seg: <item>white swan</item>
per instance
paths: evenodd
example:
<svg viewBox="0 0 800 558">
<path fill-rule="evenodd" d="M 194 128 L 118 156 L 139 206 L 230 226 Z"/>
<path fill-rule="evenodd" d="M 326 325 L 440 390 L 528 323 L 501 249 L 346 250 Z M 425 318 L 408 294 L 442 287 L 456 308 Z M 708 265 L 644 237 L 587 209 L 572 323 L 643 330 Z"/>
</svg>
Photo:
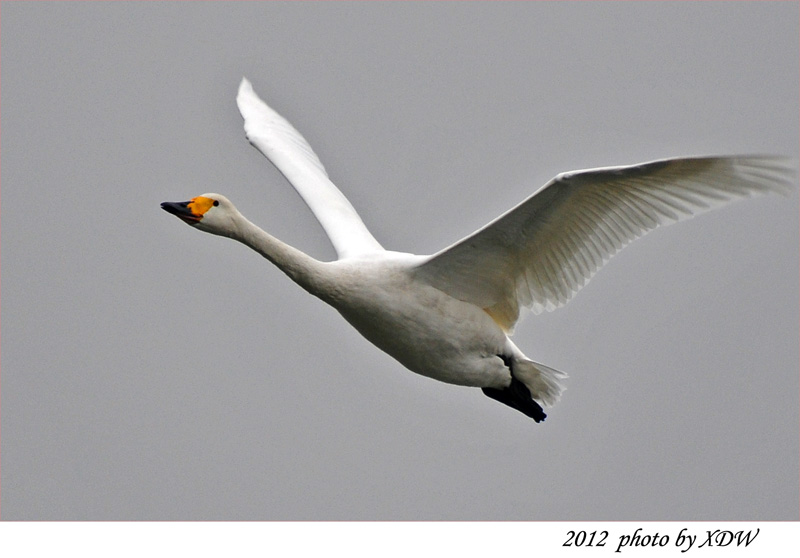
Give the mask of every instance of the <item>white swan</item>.
<svg viewBox="0 0 800 558">
<path fill-rule="evenodd" d="M 236 98 L 248 140 L 280 170 L 309 206 L 331 240 L 339 259 L 323 263 L 276 239 L 246 219 L 225 196 L 209 192 L 186 202 L 164 202 L 161 207 L 199 230 L 232 238 L 259 252 L 310 293 L 335 307 L 363 336 L 416 373 L 454 384 L 479 387 L 489 396 L 517 409 L 538 422 L 546 417 L 539 403 L 552 406 L 561 396 L 565 374 L 528 359 L 509 338 L 524 306 L 536 313 L 565 305 L 614 254 L 633 240 L 662 225 L 682 220 L 733 200 L 771 191 L 786 193 L 793 187 L 794 167 L 792 160 L 762 156 L 675 158 L 628 166 L 610 167 L 562 173 L 516 207 L 473 234 L 430 257 L 384 250 L 369 232 L 350 203 L 329 179 L 323 166 L 304 138 L 256 95 L 247 79 L 243 79 Z"/>
</svg>

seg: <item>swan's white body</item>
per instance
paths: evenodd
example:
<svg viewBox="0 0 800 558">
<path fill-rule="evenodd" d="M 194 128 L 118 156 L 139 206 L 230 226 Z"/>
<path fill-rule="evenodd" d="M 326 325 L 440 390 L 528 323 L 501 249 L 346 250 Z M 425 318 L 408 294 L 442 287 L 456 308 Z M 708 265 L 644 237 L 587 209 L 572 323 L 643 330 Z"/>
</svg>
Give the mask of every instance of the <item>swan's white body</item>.
<svg viewBox="0 0 800 558">
<path fill-rule="evenodd" d="M 329 273 L 337 285 L 320 296 L 337 309 L 347 321 L 369 340 L 414 372 L 449 383 L 469 386 L 503 388 L 509 384 L 509 370 L 497 355 L 523 356 L 487 313 L 473 304 L 456 299 L 416 279 L 411 271 L 425 259 L 408 254 L 386 252 L 379 258 L 364 256 L 330 263 Z"/>
<path fill-rule="evenodd" d="M 249 141 L 273 162 L 305 200 L 325 230 L 340 259 L 322 263 L 276 239 L 244 218 L 228 199 L 218 194 L 205 194 L 189 202 L 161 204 L 169 211 L 200 230 L 236 239 L 262 254 L 308 291 L 336 308 L 363 336 L 414 372 L 449 383 L 483 388 L 486 394 L 519 410 L 538 421 L 545 417 L 533 399 L 550 406 L 561 396 L 564 374 L 528 359 L 509 339 L 522 307 L 528 306 L 536 313 L 565 305 L 606 261 L 629 242 L 660 226 L 681 220 L 730 201 L 770 191 L 784 193 L 793 187 L 794 168 L 789 160 L 771 157 L 719 157 L 668 159 L 645 164 L 562 173 L 528 199 L 482 229 L 431 257 L 385 251 L 369 232 L 350 203 L 332 183 L 321 163 L 301 134 L 256 96 L 249 82 L 243 78 L 237 99 Z"/>
</svg>

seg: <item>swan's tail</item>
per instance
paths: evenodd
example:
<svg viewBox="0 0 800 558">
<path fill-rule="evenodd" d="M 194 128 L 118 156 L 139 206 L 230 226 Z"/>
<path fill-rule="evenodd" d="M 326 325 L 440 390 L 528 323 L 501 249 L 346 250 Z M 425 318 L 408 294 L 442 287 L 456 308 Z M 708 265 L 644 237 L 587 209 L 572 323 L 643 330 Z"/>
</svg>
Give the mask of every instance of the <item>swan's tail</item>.
<svg viewBox="0 0 800 558">
<path fill-rule="evenodd" d="M 520 380 L 529 390 L 532 398 L 547 406 L 551 406 L 558 402 L 562 393 L 566 388 L 564 384 L 568 374 L 526 359 L 513 359 L 511 368 L 513 376 Z"/>
</svg>

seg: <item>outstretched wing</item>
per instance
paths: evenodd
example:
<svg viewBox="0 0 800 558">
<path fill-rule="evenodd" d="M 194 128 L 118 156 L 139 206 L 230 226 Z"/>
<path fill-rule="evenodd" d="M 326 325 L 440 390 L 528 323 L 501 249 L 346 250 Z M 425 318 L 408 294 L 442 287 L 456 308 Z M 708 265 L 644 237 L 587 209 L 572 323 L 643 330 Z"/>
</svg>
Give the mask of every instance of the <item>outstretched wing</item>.
<svg viewBox="0 0 800 558">
<path fill-rule="evenodd" d="M 530 307 L 536 313 L 561 307 L 568 302 L 610 258 L 630 242 L 661 226 L 684 220 L 734 200 L 768 192 L 788 193 L 794 186 L 795 174 L 794 161 L 777 157 L 744 156 L 740 157 L 709 157 L 665 159 L 636 165 L 574 171 L 560 174 L 525 201 L 478 231 L 426 260 L 414 270 L 418 278 L 458 299 L 471 302 L 483 308 L 507 331 L 512 331 L 522 306 Z"/>
<path fill-rule="evenodd" d="M 243 118 L 246 135 L 251 144 L 267 157 L 292 185 L 307 204 L 324 229 L 340 258 L 382 250 L 381 246 L 370 233 L 352 205 L 330 180 L 322 164 L 307 142 L 291 124 L 263 102 L 255 93 L 250 82 L 244 77 L 238 89 L 237 104 Z"/>
</svg>

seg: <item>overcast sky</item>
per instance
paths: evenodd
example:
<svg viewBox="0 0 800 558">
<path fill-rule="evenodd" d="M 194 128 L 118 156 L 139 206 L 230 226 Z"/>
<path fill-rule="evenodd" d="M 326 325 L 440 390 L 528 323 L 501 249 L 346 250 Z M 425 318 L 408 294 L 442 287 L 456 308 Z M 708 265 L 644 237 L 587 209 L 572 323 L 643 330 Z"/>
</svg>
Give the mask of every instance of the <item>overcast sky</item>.
<svg viewBox="0 0 800 558">
<path fill-rule="evenodd" d="M 646 236 L 615 257 L 566 308 L 522 321 L 513 338 L 526 355 L 570 374 L 564 397 L 541 425 L 469 388 L 448 385 L 410 373 L 355 332 L 341 317 L 244 246 L 193 230 L 160 209 L 159 202 L 184 200 L 210 190 L 225 194 L 255 223 L 320 260 L 335 255 L 318 224 L 288 183 L 245 140 L 234 97 L 242 75 L 309 140 L 330 174 L 384 247 L 429 254 L 463 237 L 525 198 L 560 171 L 695 154 L 798 153 L 798 3 L 371 3 L 1 2 L 2 334 L 0 486 L 3 519 L 561 519 L 699 519 L 790 520 L 798 518 L 798 194 L 748 200 Z"/>
</svg>

